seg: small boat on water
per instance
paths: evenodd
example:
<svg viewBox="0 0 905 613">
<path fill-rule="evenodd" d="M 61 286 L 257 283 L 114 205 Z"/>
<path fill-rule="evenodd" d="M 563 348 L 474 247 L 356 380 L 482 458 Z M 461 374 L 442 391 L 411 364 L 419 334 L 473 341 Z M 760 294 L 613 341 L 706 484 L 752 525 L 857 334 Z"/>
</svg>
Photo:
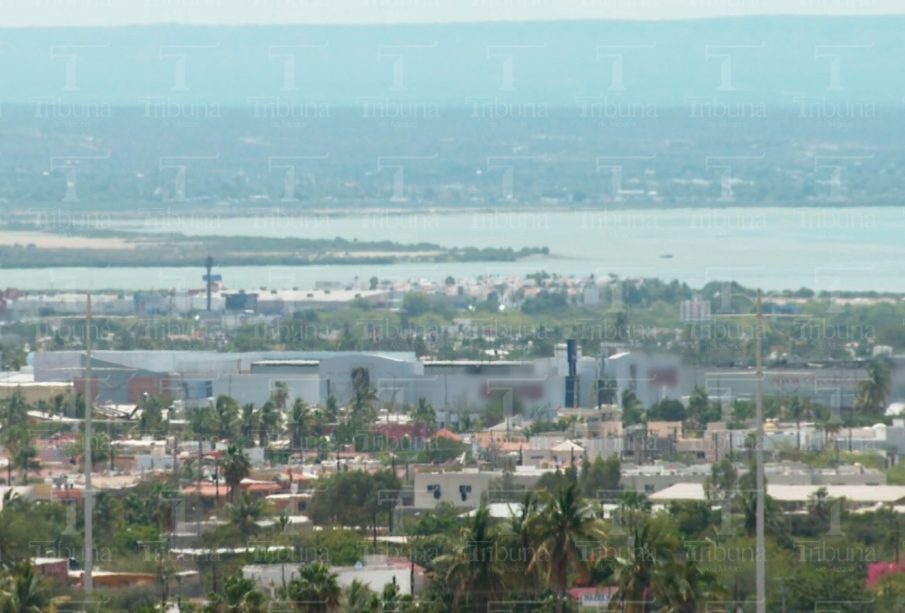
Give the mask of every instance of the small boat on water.
<svg viewBox="0 0 905 613">
<path fill-rule="evenodd" d="M 674 255 L 670 254 L 661 254 L 659 257 L 663 259 L 672 259 Z"/>
</svg>

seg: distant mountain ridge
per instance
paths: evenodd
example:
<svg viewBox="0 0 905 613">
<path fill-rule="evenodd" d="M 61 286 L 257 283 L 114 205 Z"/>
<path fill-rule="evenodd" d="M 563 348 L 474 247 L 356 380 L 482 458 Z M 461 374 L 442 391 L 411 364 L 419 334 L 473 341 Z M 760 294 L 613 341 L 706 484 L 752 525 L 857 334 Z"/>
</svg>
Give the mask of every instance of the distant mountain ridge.
<svg viewBox="0 0 905 613">
<path fill-rule="evenodd" d="M 422 104 L 421 112 L 430 112 L 430 105 L 468 107 L 480 104 L 574 106 L 593 104 L 674 106 L 700 104 L 759 105 L 844 104 L 861 103 L 901 105 L 905 99 L 902 59 L 905 55 L 905 16 L 871 17 L 808 17 L 760 17 L 654 22 L 633 21 L 547 22 L 377 26 L 143 26 L 110 28 L 0 29 L 0 103 L 37 104 L 41 101 L 107 104 L 114 106 L 160 103 L 250 106 L 265 100 L 350 106 L 387 105 L 404 111 L 404 105 Z"/>
</svg>

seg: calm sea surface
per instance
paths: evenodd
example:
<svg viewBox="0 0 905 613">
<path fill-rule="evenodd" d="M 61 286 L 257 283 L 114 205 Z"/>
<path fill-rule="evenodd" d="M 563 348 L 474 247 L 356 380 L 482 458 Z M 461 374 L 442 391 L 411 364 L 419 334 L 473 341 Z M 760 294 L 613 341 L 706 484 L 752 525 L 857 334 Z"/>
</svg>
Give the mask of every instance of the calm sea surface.
<svg viewBox="0 0 905 613">
<path fill-rule="evenodd" d="M 192 235 L 334 238 L 395 241 L 402 243 L 430 242 L 446 246 L 501 247 L 548 246 L 551 254 L 509 263 L 458 263 L 382 266 L 220 267 L 225 285 L 232 288 L 311 288 L 316 281 L 349 281 L 360 278 L 443 280 L 448 274 L 458 278 L 490 274 L 523 275 L 541 270 L 580 275 L 676 278 L 696 286 L 715 280 L 732 280 L 766 289 L 869 290 L 905 292 L 905 208 L 823 208 L 658 209 L 497 213 L 426 213 L 287 216 L 278 213 L 251 217 L 190 217 L 160 210 L 137 220 L 110 222 L 109 227 L 145 232 L 179 232 Z M 77 268 L 0 270 L 0 287 L 31 289 L 181 289 L 202 287 L 202 268 Z"/>
</svg>

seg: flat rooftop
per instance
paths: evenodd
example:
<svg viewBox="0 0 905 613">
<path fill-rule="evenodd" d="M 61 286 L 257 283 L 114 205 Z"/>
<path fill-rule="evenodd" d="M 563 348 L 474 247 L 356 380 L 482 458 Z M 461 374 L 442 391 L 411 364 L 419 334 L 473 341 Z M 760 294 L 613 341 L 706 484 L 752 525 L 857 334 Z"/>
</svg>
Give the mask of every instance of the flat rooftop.
<svg viewBox="0 0 905 613">
<path fill-rule="evenodd" d="M 530 361 L 514 360 L 427 360 L 422 362 L 425 366 L 438 367 L 475 366 L 487 367 L 502 366 L 533 366 L 534 362 Z"/>
</svg>

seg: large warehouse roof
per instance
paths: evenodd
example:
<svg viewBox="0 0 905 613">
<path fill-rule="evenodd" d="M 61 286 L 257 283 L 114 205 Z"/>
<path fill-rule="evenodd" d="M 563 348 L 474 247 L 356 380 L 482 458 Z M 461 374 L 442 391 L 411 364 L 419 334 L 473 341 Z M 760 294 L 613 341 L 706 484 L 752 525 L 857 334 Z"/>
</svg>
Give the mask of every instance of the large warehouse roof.
<svg viewBox="0 0 905 613">
<path fill-rule="evenodd" d="M 875 503 L 879 502 L 888 503 L 895 502 L 905 499 L 905 486 L 881 485 L 798 485 L 768 484 L 767 489 L 768 495 L 776 500 L 786 502 L 806 502 L 821 488 L 825 488 L 830 498 L 845 498 L 850 501 L 862 503 Z M 706 500 L 703 484 L 682 482 L 648 496 L 652 502 L 666 502 L 674 500 L 689 500 L 702 501 Z"/>
</svg>

